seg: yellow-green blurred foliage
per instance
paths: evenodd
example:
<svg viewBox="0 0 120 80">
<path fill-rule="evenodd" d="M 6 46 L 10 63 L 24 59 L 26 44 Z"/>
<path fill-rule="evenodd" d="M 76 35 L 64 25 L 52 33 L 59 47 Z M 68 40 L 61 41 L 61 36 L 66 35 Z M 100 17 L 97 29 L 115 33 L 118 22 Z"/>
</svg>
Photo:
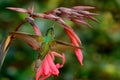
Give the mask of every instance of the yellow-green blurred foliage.
<svg viewBox="0 0 120 80">
<path fill-rule="evenodd" d="M 70 22 L 70 24 L 73 28 L 76 33 L 80 38 L 82 42 L 83 47 L 84 47 L 83 51 L 84 59 L 83 66 L 80 66 L 80 65 L 73 51 L 63 51 L 66 55 L 66 62 L 63 68 L 60 69 L 60 73 L 58 77 L 54 76 L 47 79 L 48 80 L 120 80 L 120 0 L 0 0 L 0 43 L 6 37 L 9 32 L 14 30 L 15 28 L 27 15 L 20 13 L 12 11 L 6 9 L 6 7 L 16 7 L 27 8 L 34 4 L 36 13 L 37 12 L 41 12 L 45 11 L 59 7 L 70 7 L 83 5 L 92 6 L 96 7 L 96 9 L 91 11 L 99 14 L 98 16 L 94 16 L 99 20 L 99 24 L 89 20 L 87 20 L 93 27 L 93 29 L 88 28 L 87 26 L 76 24 Z M 35 78 L 35 74 L 33 70 L 33 66 L 37 55 L 37 52 L 36 52 L 25 43 L 23 41 L 17 40 L 15 41 L 14 41 L 10 49 L 9 50 L 4 63 L 1 71 L 0 72 L 0 80 L 34 80 Z M 35 22 L 39 27 L 43 34 L 45 34 L 46 30 L 54 24 L 54 21 L 52 21 L 44 19 L 36 19 Z M 61 28 L 59 24 L 55 23 L 54 27 L 55 29 L 55 38 L 60 40 L 64 40 L 69 42 L 69 40 L 63 29 Z M 32 27 L 28 24 L 27 23 L 19 30 L 29 33 L 33 34 L 34 33 Z"/>
</svg>

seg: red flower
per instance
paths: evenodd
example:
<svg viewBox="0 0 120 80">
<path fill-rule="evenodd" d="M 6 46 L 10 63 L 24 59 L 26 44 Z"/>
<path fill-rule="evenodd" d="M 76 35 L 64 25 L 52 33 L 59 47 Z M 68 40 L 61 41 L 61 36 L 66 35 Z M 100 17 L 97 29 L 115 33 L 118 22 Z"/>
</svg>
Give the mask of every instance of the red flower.
<svg viewBox="0 0 120 80">
<path fill-rule="evenodd" d="M 74 32 L 71 28 L 68 28 L 66 27 L 64 28 L 68 35 L 73 45 L 79 47 L 79 44 L 81 44 L 81 42 L 79 38 Z M 81 49 L 74 49 L 75 53 L 75 54 L 77 57 L 81 65 L 84 65 L 82 64 L 83 58 L 83 57 Z"/>
<path fill-rule="evenodd" d="M 62 67 L 64 65 L 65 61 L 65 55 L 63 54 L 61 55 L 53 51 L 50 51 L 46 56 L 43 61 L 41 65 L 38 69 L 36 75 L 36 80 L 43 80 L 51 75 L 55 75 L 58 76 L 59 72 L 59 70 L 58 69 Z M 56 65 L 54 62 L 54 57 L 56 56 L 62 58 L 62 64 L 57 63 Z"/>
</svg>

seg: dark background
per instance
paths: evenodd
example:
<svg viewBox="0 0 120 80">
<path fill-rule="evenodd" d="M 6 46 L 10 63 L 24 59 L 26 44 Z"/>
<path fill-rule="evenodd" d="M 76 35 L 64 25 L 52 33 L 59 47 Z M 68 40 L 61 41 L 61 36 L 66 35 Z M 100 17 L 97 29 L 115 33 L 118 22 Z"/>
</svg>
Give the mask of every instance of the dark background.
<svg viewBox="0 0 120 80">
<path fill-rule="evenodd" d="M 66 56 L 66 62 L 63 68 L 60 69 L 60 73 L 58 77 L 54 76 L 50 77 L 45 80 L 120 80 L 120 0 L 35 0 L 37 1 L 29 0 L 0 0 L 0 44 L 5 37 L 6 37 L 9 32 L 14 30 L 19 23 L 24 20 L 24 18 L 28 15 L 21 13 L 20 13 L 13 11 L 7 10 L 6 7 L 14 7 L 27 8 L 34 4 L 36 13 L 37 12 L 42 12 L 53 9 L 59 7 L 71 7 L 79 5 L 87 5 L 96 7 L 96 9 L 91 11 L 99 14 L 98 16 L 94 16 L 99 20 L 99 23 L 96 23 L 90 20 L 86 20 L 93 26 L 93 29 L 88 28 L 88 27 L 83 25 L 75 24 L 69 21 L 65 21 L 69 24 L 70 24 L 76 33 L 80 38 L 84 47 L 83 52 L 84 57 L 83 66 L 80 65 L 73 51 L 65 50 L 67 51 L 58 51 L 59 53 L 64 52 Z M 35 78 L 35 74 L 33 70 L 33 66 L 37 55 L 37 52 L 36 52 L 25 43 L 24 42 L 20 40 L 15 40 L 17 41 L 14 41 L 9 50 L 1 70 L 0 73 L 0 80 L 34 80 Z M 54 21 L 52 21 L 44 19 L 36 19 L 35 22 L 39 27 L 43 34 L 45 34 L 46 30 L 54 24 Z M 69 42 L 69 40 L 63 29 L 61 28 L 59 24 L 55 23 L 54 27 L 55 31 L 55 38 L 59 40 L 63 40 Z M 25 24 L 20 30 L 29 33 L 33 34 L 33 29 L 31 28 L 29 24 Z"/>
</svg>

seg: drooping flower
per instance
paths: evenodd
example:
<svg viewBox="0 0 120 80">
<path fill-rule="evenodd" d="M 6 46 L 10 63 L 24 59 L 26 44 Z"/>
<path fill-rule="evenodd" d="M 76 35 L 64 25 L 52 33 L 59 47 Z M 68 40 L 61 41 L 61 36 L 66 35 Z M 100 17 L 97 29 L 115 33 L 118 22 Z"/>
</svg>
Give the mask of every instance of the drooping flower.
<svg viewBox="0 0 120 80">
<path fill-rule="evenodd" d="M 36 75 L 36 80 L 43 80 L 48 77 L 52 75 L 58 76 L 59 72 L 59 70 L 58 69 L 62 67 L 63 67 L 63 66 L 65 62 L 65 55 L 63 54 L 61 55 L 56 52 L 52 51 L 50 51 L 46 56 L 42 62 L 41 66 L 38 68 Z M 57 63 L 56 65 L 54 62 L 55 57 L 54 59 L 55 55 L 56 57 L 60 57 L 62 60 L 62 64 Z"/>
<path fill-rule="evenodd" d="M 79 38 L 74 32 L 71 28 L 68 28 L 66 27 L 64 28 L 68 35 L 73 45 L 79 47 L 79 44 L 81 44 L 81 42 Z M 77 48 L 74 49 L 75 54 L 77 57 L 81 65 L 84 65 L 82 64 L 83 58 L 83 57 L 81 49 Z"/>
</svg>

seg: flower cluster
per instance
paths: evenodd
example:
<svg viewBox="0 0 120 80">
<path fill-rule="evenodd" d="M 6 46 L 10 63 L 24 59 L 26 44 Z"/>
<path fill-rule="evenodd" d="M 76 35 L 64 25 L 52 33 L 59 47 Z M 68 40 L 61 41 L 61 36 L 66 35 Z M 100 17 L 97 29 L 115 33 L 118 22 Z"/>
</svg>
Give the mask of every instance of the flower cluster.
<svg viewBox="0 0 120 80">
<path fill-rule="evenodd" d="M 58 69 L 62 67 L 64 65 L 65 61 L 65 55 L 63 54 L 61 55 L 53 51 L 50 51 L 46 56 L 42 62 L 42 63 L 37 72 L 36 76 L 36 80 L 43 80 L 51 75 L 55 75 L 58 76 L 59 72 L 59 70 Z M 55 55 L 56 57 L 60 57 L 62 60 L 62 64 L 57 63 L 56 65 L 54 62 L 53 62 L 55 58 L 54 59 Z"/>
<path fill-rule="evenodd" d="M 28 18 L 27 16 L 26 19 L 19 25 L 18 26 L 15 30 L 16 31 L 18 31 L 21 26 L 22 25 L 27 22 L 30 23 L 34 30 L 36 35 L 42 35 L 40 30 L 36 24 L 34 23 L 33 19 L 38 18 L 42 18 L 52 20 L 54 20 L 60 24 L 63 29 L 64 27 L 64 29 L 68 35 L 71 41 L 71 43 L 73 46 L 80 47 L 79 45 L 81 45 L 81 42 L 79 38 L 70 26 L 63 21 L 63 17 L 65 19 L 67 19 L 73 22 L 86 25 L 90 27 L 92 27 L 85 21 L 85 17 L 86 18 L 90 19 L 96 22 L 98 22 L 93 16 L 97 15 L 97 14 L 89 12 L 88 10 L 93 9 L 94 9 L 94 7 L 88 6 L 74 6 L 76 7 L 68 8 L 62 7 L 51 10 L 46 12 L 40 13 L 35 13 L 33 12 L 34 8 L 34 7 L 26 9 L 21 8 L 7 7 L 7 9 L 19 12 L 26 13 L 28 14 Z M 65 56 L 63 53 L 62 55 L 54 51 L 49 50 L 49 51 L 41 63 L 39 62 L 40 65 L 38 69 L 36 69 L 36 80 L 43 80 L 52 75 L 54 75 L 58 76 L 59 72 L 59 68 L 63 67 L 63 66 L 65 62 Z M 82 60 L 83 62 L 83 57 L 82 52 L 80 48 L 74 48 L 75 56 L 76 54 L 78 61 L 79 59 L 80 64 L 83 65 Z M 59 63 L 55 64 L 54 62 L 55 56 L 60 58 L 62 59 L 62 63 L 60 65 Z M 31 47 L 36 50 L 34 46 L 30 43 Z M 37 61 L 39 61 L 38 59 Z"/>
</svg>

